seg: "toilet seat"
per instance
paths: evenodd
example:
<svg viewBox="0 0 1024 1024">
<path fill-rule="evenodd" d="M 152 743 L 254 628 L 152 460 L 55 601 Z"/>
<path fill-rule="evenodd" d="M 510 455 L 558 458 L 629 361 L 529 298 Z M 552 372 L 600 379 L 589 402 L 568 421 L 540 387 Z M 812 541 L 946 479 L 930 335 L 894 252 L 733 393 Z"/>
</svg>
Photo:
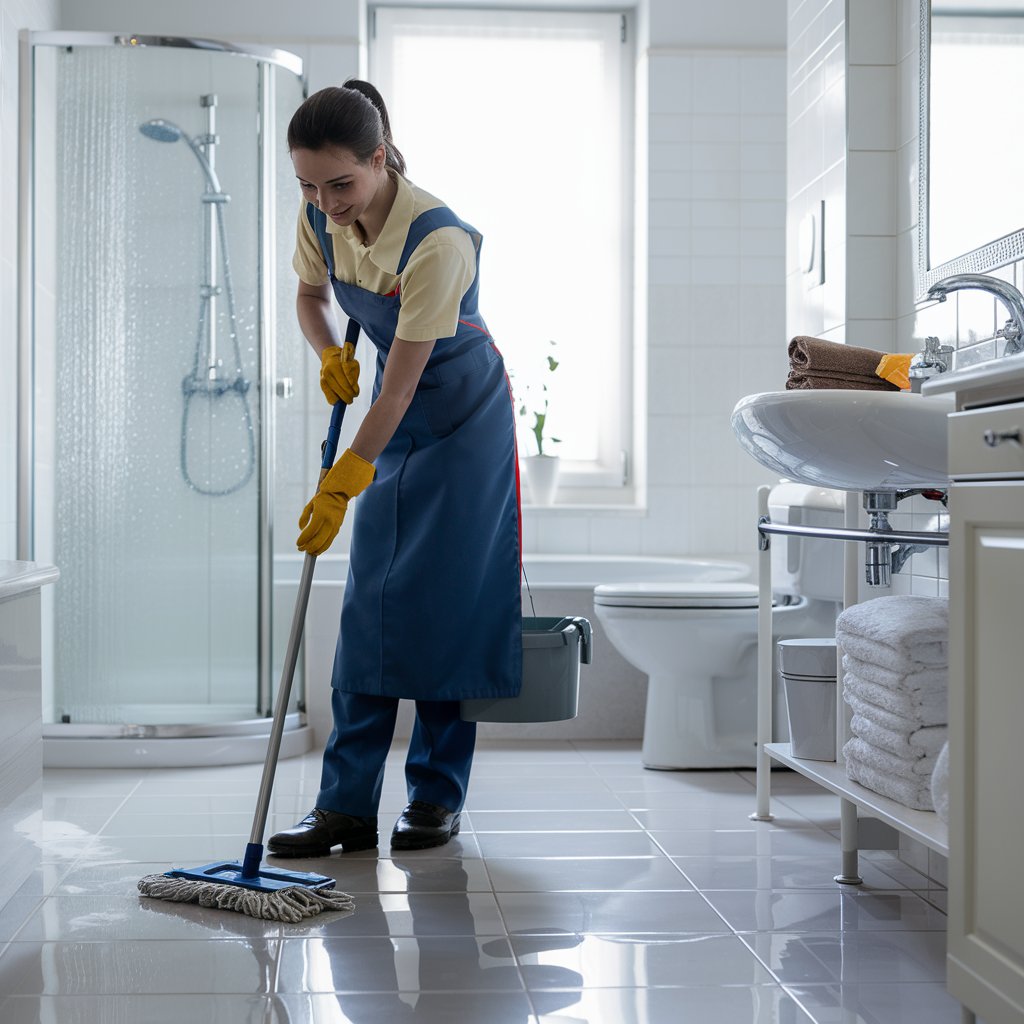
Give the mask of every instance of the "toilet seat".
<svg viewBox="0 0 1024 1024">
<path fill-rule="evenodd" d="M 728 583 L 637 582 L 598 585 L 594 591 L 594 605 L 617 607 L 628 607 L 694 609 L 753 609 L 758 607 L 758 585 L 748 583 Z"/>
</svg>

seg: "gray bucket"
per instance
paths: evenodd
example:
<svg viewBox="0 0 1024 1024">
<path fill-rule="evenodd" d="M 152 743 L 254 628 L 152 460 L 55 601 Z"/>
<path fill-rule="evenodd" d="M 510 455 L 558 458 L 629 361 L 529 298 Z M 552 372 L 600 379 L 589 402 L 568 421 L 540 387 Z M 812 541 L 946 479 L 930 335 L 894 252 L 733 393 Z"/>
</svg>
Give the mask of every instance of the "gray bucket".
<svg viewBox="0 0 1024 1024">
<path fill-rule="evenodd" d="M 480 698 L 461 701 L 460 718 L 465 721 L 507 723 L 551 722 L 572 719 L 577 715 L 580 664 L 590 664 L 592 654 L 592 631 L 590 621 L 582 617 L 524 617 L 522 635 L 522 686 L 519 696 L 502 698 Z"/>
</svg>

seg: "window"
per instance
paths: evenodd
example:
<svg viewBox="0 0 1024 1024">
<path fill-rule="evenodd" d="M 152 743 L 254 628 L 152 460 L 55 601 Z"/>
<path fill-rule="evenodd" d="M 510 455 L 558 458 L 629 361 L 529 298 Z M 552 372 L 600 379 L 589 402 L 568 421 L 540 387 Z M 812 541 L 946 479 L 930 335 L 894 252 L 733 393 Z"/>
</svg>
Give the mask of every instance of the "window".
<svg viewBox="0 0 1024 1024">
<path fill-rule="evenodd" d="M 632 246 L 629 228 L 632 197 L 631 75 L 622 15 L 614 13 L 415 9 L 380 7 L 375 8 L 370 76 L 388 103 L 396 143 L 407 159 L 409 178 L 447 203 L 483 234 L 480 307 L 511 374 L 518 407 L 525 401 L 532 409 L 548 398 L 548 434 L 561 440 L 545 450 L 562 457 L 561 481 L 570 486 L 602 489 L 602 494 L 575 492 L 579 500 L 626 500 L 624 454 L 630 448 L 632 346 Z M 519 419 L 520 454 L 536 453 L 531 417 Z M 549 372 L 548 355 L 559 361 L 556 371 Z"/>
</svg>

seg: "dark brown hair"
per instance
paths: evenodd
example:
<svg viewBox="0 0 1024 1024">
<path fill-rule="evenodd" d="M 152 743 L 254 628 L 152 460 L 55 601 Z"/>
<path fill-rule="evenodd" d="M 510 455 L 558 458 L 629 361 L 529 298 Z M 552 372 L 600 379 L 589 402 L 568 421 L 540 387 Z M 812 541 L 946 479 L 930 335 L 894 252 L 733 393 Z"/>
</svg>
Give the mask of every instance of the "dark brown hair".
<svg viewBox="0 0 1024 1024">
<path fill-rule="evenodd" d="M 349 149 L 359 161 L 366 162 L 382 143 L 385 148 L 387 165 L 404 176 L 406 167 L 404 158 L 393 142 L 388 114 L 383 99 L 372 84 L 358 79 L 350 79 L 341 87 L 327 87 L 311 95 L 295 112 L 288 126 L 287 141 L 289 150 L 304 149 L 315 151 L 331 145 Z"/>
</svg>

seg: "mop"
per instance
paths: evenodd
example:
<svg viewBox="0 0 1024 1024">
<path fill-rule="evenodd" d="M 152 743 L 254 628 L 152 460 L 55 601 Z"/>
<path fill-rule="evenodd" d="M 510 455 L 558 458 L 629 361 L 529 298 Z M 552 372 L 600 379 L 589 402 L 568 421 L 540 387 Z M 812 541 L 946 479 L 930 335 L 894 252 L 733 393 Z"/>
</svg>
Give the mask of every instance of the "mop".
<svg viewBox="0 0 1024 1024">
<path fill-rule="evenodd" d="M 250 839 L 242 861 L 217 862 L 189 869 L 173 869 L 165 873 L 146 876 L 139 880 L 138 889 L 142 896 L 176 902 L 193 903 L 203 907 L 239 912 L 255 918 L 295 923 L 324 911 L 346 911 L 354 909 L 354 900 L 347 894 L 334 891 L 335 879 L 314 873 L 262 868 L 263 838 L 290 694 L 311 586 L 316 557 L 307 553 L 304 562 L 261 781 Z M 327 437 L 322 446 L 321 482 L 334 463 L 346 404 L 340 401 L 334 405 Z M 359 332 L 359 324 L 349 319 L 345 340 L 346 356 L 351 359 Z"/>
</svg>

